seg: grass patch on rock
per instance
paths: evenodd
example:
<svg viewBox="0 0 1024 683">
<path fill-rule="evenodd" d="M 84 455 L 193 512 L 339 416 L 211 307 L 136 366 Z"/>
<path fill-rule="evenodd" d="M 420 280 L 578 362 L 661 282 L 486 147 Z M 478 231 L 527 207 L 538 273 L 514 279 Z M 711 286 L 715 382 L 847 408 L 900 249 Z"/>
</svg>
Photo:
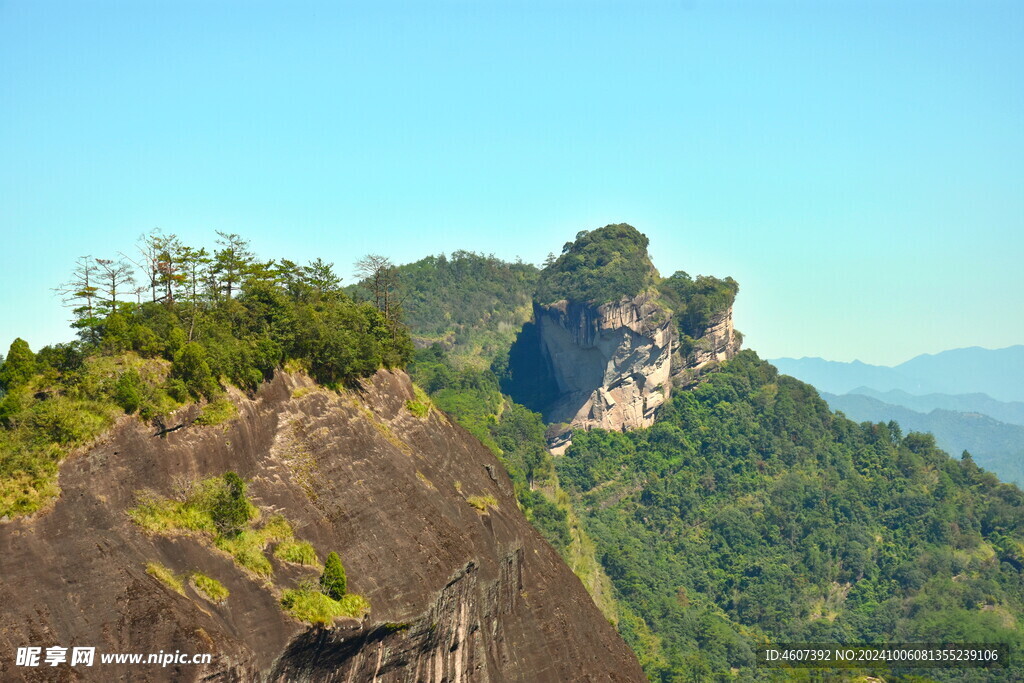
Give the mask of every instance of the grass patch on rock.
<svg viewBox="0 0 1024 683">
<path fill-rule="evenodd" d="M 209 599 L 211 602 L 220 603 L 224 601 L 229 597 L 230 593 L 226 587 L 219 581 L 213 578 L 199 572 L 195 572 L 190 578 L 191 583 L 197 592 Z"/>
<path fill-rule="evenodd" d="M 168 499 L 147 491 L 138 496 L 138 505 L 127 512 L 131 519 L 148 532 L 164 535 L 183 534 L 197 534 L 231 556 L 237 565 L 262 578 L 271 577 L 273 568 L 264 551 L 271 544 L 299 544 L 289 523 L 282 515 L 275 514 L 260 525 L 261 512 L 245 495 L 244 483 L 229 472 L 223 477 L 214 477 L 194 483 L 187 487 L 180 500 Z M 295 552 L 311 552 L 310 548 Z"/>
<path fill-rule="evenodd" d="M 298 620 L 311 624 L 322 624 L 328 626 L 338 617 L 360 618 L 371 610 L 369 603 L 362 595 L 350 594 L 345 595 L 338 601 L 324 594 L 314 584 L 305 584 L 293 589 L 285 590 L 280 601 L 284 611 Z"/>
<path fill-rule="evenodd" d="M 221 398 L 204 406 L 200 414 L 195 421 L 198 424 L 206 426 L 213 426 L 221 424 L 230 420 L 236 417 L 238 413 L 237 405 L 225 398 Z"/>
<path fill-rule="evenodd" d="M 498 508 L 498 503 L 496 499 L 493 495 L 488 494 L 483 496 L 470 496 L 466 499 L 469 504 L 481 511 L 485 511 L 491 508 L 496 509 Z"/>
<path fill-rule="evenodd" d="M 314 567 L 319 566 L 318 558 L 315 550 L 312 545 L 307 541 L 287 540 L 277 544 L 273 552 L 274 556 L 283 561 L 295 564 Z"/>
<path fill-rule="evenodd" d="M 180 577 L 174 574 L 172 570 L 156 562 L 149 562 L 146 566 L 146 572 L 164 584 L 165 586 L 178 593 L 184 596 L 184 584 Z"/>
</svg>

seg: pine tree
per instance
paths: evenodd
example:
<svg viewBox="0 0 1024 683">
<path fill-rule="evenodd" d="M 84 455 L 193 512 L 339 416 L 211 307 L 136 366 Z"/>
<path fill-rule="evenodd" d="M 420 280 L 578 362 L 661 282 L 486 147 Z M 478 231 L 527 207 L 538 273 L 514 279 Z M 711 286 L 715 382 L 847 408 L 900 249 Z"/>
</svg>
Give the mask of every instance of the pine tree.
<svg viewBox="0 0 1024 683">
<path fill-rule="evenodd" d="M 347 586 L 347 582 L 345 570 L 337 553 L 332 551 L 328 556 L 325 563 L 325 567 L 320 579 L 321 591 L 332 599 L 339 600 L 346 594 Z"/>
<path fill-rule="evenodd" d="M 245 483 L 235 472 L 226 472 L 223 477 L 225 486 L 218 496 L 214 503 L 211 515 L 219 531 L 223 534 L 229 536 L 235 536 L 244 529 L 249 519 L 249 509 L 245 494 Z"/>
</svg>

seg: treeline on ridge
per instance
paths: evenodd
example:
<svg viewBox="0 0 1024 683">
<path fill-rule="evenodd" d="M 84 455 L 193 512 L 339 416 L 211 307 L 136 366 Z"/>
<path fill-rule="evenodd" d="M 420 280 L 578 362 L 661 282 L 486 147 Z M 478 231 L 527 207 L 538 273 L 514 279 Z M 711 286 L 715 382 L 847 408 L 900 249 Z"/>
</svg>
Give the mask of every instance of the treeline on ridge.
<svg viewBox="0 0 1024 683">
<path fill-rule="evenodd" d="M 366 290 L 364 302 L 345 293 L 332 265 L 319 259 L 302 266 L 286 259 L 261 261 L 239 235 L 219 233 L 215 249 L 188 246 L 175 236 L 156 233 L 141 238 L 137 258 L 80 258 L 68 282 L 59 289 L 72 311 L 80 340 L 48 346 L 34 354 L 21 338 L 13 342 L 0 372 L 0 517 L 32 511 L 57 492 L 55 478 L 58 462 L 70 448 L 100 434 L 124 411 L 157 420 L 182 404 L 200 399 L 209 402 L 206 420 L 213 421 L 231 410 L 218 400 L 227 382 L 250 392 L 286 363 L 294 363 L 325 384 L 344 383 L 373 374 L 380 367 L 404 366 L 414 351 L 398 306 L 380 310 L 377 304 L 387 292 Z M 385 260 L 364 260 L 359 265 L 369 280 L 392 266 Z"/>
</svg>

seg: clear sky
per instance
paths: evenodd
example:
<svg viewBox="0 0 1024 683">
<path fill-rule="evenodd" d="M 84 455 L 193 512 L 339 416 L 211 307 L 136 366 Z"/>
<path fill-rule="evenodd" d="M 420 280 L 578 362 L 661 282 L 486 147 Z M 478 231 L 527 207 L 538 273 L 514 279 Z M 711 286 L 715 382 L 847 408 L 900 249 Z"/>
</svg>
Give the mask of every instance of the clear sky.
<svg viewBox="0 0 1024 683">
<path fill-rule="evenodd" d="M 66 312 L 50 289 L 66 278 L 77 255 L 112 256 L 154 226 L 197 243 L 212 243 L 213 230 L 243 233 L 261 256 L 333 260 L 350 282 L 352 261 L 370 251 L 404 262 L 463 248 L 538 263 L 582 229 L 627 221 L 647 234 L 659 269 L 734 276 L 742 284 L 735 318 L 749 345 L 766 357 L 808 355 L 891 364 L 921 353 L 971 345 L 994 348 L 1024 342 L 1024 3 L 876 1 L 508 2 L 119 2 L 0 0 L 0 347 L 21 335 L 34 347 L 71 338 Z"/>
</svg>

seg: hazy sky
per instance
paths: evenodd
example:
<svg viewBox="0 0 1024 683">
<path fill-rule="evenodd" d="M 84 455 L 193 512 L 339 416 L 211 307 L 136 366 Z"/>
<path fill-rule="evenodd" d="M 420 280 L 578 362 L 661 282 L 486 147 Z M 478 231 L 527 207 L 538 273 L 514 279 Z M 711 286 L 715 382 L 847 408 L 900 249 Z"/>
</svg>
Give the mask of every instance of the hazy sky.
<svg viewBox="0 0 1024 683">
<path fill-rule="evenodd" d="M 888 364 L 922 353 L 975 344 L 993 348 L 1024 342 L 1024 2 L 1001 2 L 606 2 L 173 2 L 0 2 L 0 352 L 18 335 L 38 346 L 71 338 L 66 312 L 49 289 L 64 280 L 78 255 L 108 256 L 130 248 L 139 234 L 157 226 L 197 243 L 212 243 L 214 229 L 243 233 L 261 256 L 334 260 L 350 281 L 351 263 L 365 252 L 381 252 L 400 262 L 462 248 L 538 263 L 582 229 L 627 221 L 647 234 L 659 269 L 734 276 L 742 284 L 735 318 L 749 345 L 766 357 L 810 355 Z"/>
</svg>

